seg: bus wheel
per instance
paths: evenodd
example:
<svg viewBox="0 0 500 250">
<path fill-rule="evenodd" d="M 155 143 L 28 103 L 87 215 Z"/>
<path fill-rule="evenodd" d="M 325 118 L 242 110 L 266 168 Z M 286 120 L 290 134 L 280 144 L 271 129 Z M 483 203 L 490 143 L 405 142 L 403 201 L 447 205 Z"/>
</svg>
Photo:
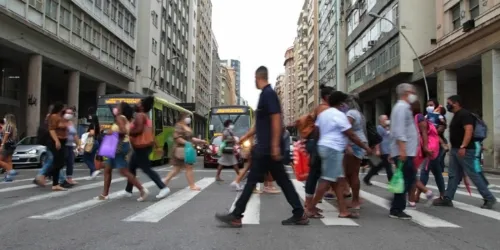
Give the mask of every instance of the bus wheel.
<svg viewBox="0 0 500 250">
<path fill-rule="evenodd" d="M 168 155 L 168 146 L 166 143 L 163 148 L 163 155 L 161 161 L 162 165 L 168 164 L 169 160 Z"/>
</svg>

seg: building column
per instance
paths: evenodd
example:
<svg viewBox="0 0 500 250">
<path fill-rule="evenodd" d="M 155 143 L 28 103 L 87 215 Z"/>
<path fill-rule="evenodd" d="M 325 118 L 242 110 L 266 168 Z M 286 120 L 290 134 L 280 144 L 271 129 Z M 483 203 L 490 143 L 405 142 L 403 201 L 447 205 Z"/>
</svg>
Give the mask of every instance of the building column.
<svg viewBox="0 0 500 250">
<path fill-rule="evenodd" d="M 69 107 L 76 107 L 76 108 L 78 112 L 79 100 L 79 90 L 80 76 L 80 72 L 78 71 L 72 71 L 69 73 L 68 92 L 68 98 L 67 103 Z M 75 122 L 77 118 L 78 117 L 75 117 Z"/>
<path fill-rule="evenodd" d="M 447 98 L 453 95 L 457 95 L 457 79 L 456 72 L 451 70 L 444 70 L 437 73 L 437 95 L 438 101 L 442 106 L 446 106 Z M 446 116 L 448 123 L 450 122 L 453 116 L 453 113 L 447 111 Z"/>
<path fill-rule="evenodd" d="M 104 82 L 102 82 L 100 83 L 99 84 L 96 92 L 97 98 L 100 98 L 98 97 L 106 94 L 106 83 Z"/>
<path fill-rule="evenodd" d="M 29 60 L 28 70 L 27 85 L 27 100 L 26 121 L 27 127 L 26 136 L 36 136 L 38 127 L 40 123 L 40 107 L 41 97 L 42 63 L 42 55 L 32 55 Z"/>
<path fill-rule="evenodd" d="M 377 98 L 375 101 L 375 117 L 377 123 L 379 118 L 382 115 L 388 115 L 385 112 L 385 105 L 382 99 L 381 98 Z"/>
<path fill-rule="evenodd" d="M 362 108 L 363 114 L 367 120 L 367 121 L 371 121 L 372 119 L 372 103 L 368 102 L 364 102 L 366 103 L 363 103 L 363 107 Z"/>
<path fill-rule="evenodd" d="M 421 112 L 424 113 L 425 109 L 424 107 L 426 106 L 427 97 L 426 93 L 425 86 L 417 85 L 413 85 L 415 86 L 418 98 L 418 100 L 420 103 Z"/>
<path fill-rule="evenodd" d="M 484 140 L 483 145 L 486 149 L 484 152 L 484 165 L 488 168 L 496 168 L 495 159 L 499 156 L 500 144 L 500 68 L 500 50 L 491 50 L 481 55 L 482 75 L 482 107 L 483 119 L 488 127 L 488 137 Z"/>
<path fill-rule="evenodd" d="M 398 100 L 398 98 L 395 88 L 391 87 L 390 93 L 391 103 L 391 110 L 392 108 Z"/>
</svg>

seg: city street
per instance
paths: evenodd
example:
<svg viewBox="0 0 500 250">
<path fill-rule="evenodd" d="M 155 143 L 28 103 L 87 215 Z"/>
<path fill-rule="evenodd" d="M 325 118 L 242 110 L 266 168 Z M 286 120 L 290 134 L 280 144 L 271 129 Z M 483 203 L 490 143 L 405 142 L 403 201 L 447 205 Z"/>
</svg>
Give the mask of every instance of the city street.
<svg viewBox="0 0 500 250">
<path fill-rule="evenodd" d="M 138 193 L 132 198 L 124 197 L 125 180 L 115 171 L 109 201 L 99 201 L 92 199 L 102 192 L 102 175 L 93 181 L 85 180 L 88 173 L 86 167 L 79 163 L 74 176 L 79 183 L 67 192 L 51 192 L 50 187 L 42 188 L 35 187 L 31 182 L 36 173 L 36 169 L 20 169 L 15 182 L 0 184 L 0 249 L 30 250 L 35 249 L 118 249 L 122 250 L 135 249 L 198 249 L 236 249 L 240 250 L 261 249 L 388 249 L 392 250 L 409 249 L 497 249 L 500 244 L 500 204 L 493 210 L 485 210 L 478 208 L 483 203 L 477 190 L 473 188 L 471 197 L 463 186 L 456 194 L 455 208 L 429 207 L 423 199 L 416 209 L 407 211 L 413 218 L 412 222 L 388 218 L 387 199 L 391 196 L 386 190 L 386 176 L 382 174 L 373 178 L 373 186 L 362 185 L 363 206 L 360 220 L 338 219 L 333 201 L 324 201 L 319 207 L 325 210 L 325 218 L 312 220 L 309 226 L 282 226 L 280 221 L 291 215 L 291 210 L 282 194 L 255 194 L 248 205 L 241 229 L 223 228 L 214 218 L 215 212 L 230 209 L 238 193 L 230 190 L 229 185 L 235 174 L 231 169 L 224 170 L 222 183 L 215 182 L 215 169 L 202 169 L 202 158 L 198 158 L 195 176 L 198 185 L 203 189 L 199 193 L 186 190 L 187 183 L 182 173 L 170 185 L 172 192 L 167 198 L 158 201 L 155 197 L 159 189 L 140 172 L 140 179 L 151 192 L 146 202 L 137 202 Z M 495 197 L 500 197 L 500 176 L 489 175 Z M 162 177 L 168 173 L 170 166 L 155 167 Z M 299 195 L 304 196 L 303 184 L 293 180 Z M 436 188 L 431 175 L 430 189 Z"/>
</svg>

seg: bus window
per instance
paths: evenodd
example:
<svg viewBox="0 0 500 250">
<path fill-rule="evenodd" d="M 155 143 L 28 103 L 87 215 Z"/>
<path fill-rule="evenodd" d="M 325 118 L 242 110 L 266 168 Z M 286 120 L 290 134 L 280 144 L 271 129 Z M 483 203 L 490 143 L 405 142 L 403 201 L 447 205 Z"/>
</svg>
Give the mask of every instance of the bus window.
<svg viewBox="0 0 500 250">
<path fill-rule="evenodd" d="M 154 108 L 154 125 L 155 135 L 157 135 L 163 132 L 163 123 L 162 110 Z"/>
<path fill-rule="evenodd" d="M 170 108 L 169 109 L 169 114 L 170 126 L 174 126 L 177 121 L 175 120 L 174 115 L 174 110 Z"/>
<path fill-rule="evenodd" d="M 177 122 L 179 118 L 179 111 L 175 110 L 173 110 L 174 114 L 174 121 Z"/>
<path fill-rule="evenodd" d="M 168 108 L 165 106 L 163 106 L 162 114 L 163 116 L 163 126 L 168 126 Z"/>
</svg>

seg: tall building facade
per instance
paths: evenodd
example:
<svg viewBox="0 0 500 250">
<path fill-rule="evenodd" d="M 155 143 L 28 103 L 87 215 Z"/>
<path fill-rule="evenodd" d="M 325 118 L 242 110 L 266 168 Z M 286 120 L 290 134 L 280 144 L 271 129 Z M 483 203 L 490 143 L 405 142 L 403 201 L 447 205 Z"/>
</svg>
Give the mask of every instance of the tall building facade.
<svg viewBox="0 0 500 250">
<path fill-rule="evenodd" d="M 141 69 L 136 78 L 137 86 L 135 92 L 147 94 L 152 92 L 157 96 L 164 98 L 174 103 L 183 102 L 187 102 L 188 82 L 188 44 L 189 36 L 188 31 L 190 18 L 189 13 L 190 8 L 189 1 L 142 0 L 139 10 L 139 24 L 141 28 L 138 32 L 138 64 Z"/>
<path fill-rule="evenodd" d="M 296 86 L 295 72 L 294 63 L 294 47 L 291 47 L 286 50 L 285 55 L 284 68 L 285 66 L 284 83 L 284 88 L 283 99 L 281 99 L 283 112 L 284 116 L 284 122 L 286 126 L 293 126 L 293 125 L 298 117 L 296 113 L 296 100 L 298 92 Z"/>
<path fill-rule="evenodd" d="M 228 88 L 229 101 L 228 105 L 235 105 L 237 104 L 236 87 L 236 82 L 237 76 L 235 68 L 229 67 L 227 69 L 229 77 L 229 90 Z"/>
<path fill-rule="evenodd" d="M 211 61 L 212 69 L 211 89 L 210 96 L 210 106 L 212 107 L 221 105 L 221 96 L 220 92 L 221 88 L 221 68 L 220 59 L 218 51 L 218 45 L 214 34 L 212 32 L 212 63 Z"/>
<path fill-rule="evenodd" d="M 431 97 L 436 97 L 440 103 L 444 104 L 449 96 L 457 94 L 462 97 L 463 104 L 467 109 L 482 115 L 483 119 L 489 128 L 488 136 L 483 142 L 484 168 L 499 168 L 495 161 L 499 156 L 500 139 L 500 49 L 500 1 L 489 1 L 469 0 L 453 1 L 435 0 L 435 4 L 434 19 L 436 23 L 428 28 L 432 28 L 433 44 L 429 51 L 419 55 L 422 62 L 429 86 Z M 401 26 L 406 25 L 405 16 L 414 13 L 414 6 L 406 6 L 407 4 L 400 0 L 399 8 Z M 417 66 L 412 80 L 418 84 L 422 84 L 422 73 Z M 413 36 L 413 33 L 405 32 L 406 36 Z M 419 44 L 413 46 L 418 50 Z M 448 121 L 451 117 L 448 111 Z M 433 18 L 426 16 L 422 18 Z"/>
<path fill-rule="evenodd" d="M 241 86 L 240 76 L 241 72 L 241 64 L 239 60 L 233 59 L 224 59 L 226 60 L 222 60 L 222 64 L 228 67 L 230 67 L 234 69 L 236 74 L 235 85 L 236 102 L 239 104 L 241 101 L 240 102 L 241 96 L 241 94 L 240 90 Z"/>
<path fill-rule="evenodd" d="M 196 89 L 195 93 L 196 109 L 196 113 L 201 116 L 205 116 L 209 112 L 211 87 L 210 83 L 212 79 L 211 73 L 212 67 L 212 36 L 211 38 L 212 32 L 211 25 L 212 5 L 210 0 L 198 0 L 197 29 L 197 50 Z"/>
<path fill-rule="evenodd" d="M 195 103 L 196 79 L 196 75 L 197 55 L 196 50 L 198 45 L 197 42 L 197 19 L 198 7 L 197 0 L 189 0 L 189 11 L 188 34 L 188 47 L 187 82 L 188 87 L 187 90 L 187 102 Z"/>
<path fill-rule="evenodd" d="M 307 72 L 307 97 L 308 95 L 307 108 L 308 112 L 312 111 L 318 104 L 319 99 L 318 64 L 318 20 L 318 0 L 307 0 L 307 8 L 309 11 L 307 17 L 307 21 L 309 24 L 307 32 L 309 39 L 307 45 L 308 54 L 306 59 L 308 67 Z"/>
<path fill-rule="evenodd" d="M 284 81 L 285 75 L 283 74 L 279 74 L 276 79 L 276 83 L 275 84 L 274 89 L 280 101 L 282 106 L 283 106 L 283 101 L 285 98 L 285 90 Z"/>
<path fill-rule="evenodd" d="M 63 0 L 29 1 L 5 0 L 0 2 L 0 76 L 2 87 L 0 91 L 0 112 L 17 114 L 19 134 L 36 135 L 37 128 L 47 111 L 47 106 L 56 101 L 61 101 L 78 108 L 78 117 L 84 116 L 87 108 L 95 105 L 97 96 L 109 93 L 129 92 L 135 89 L 136 62 L 137 22 L 138 6 L 136 1 L 126 0 L 93 1 L 85 0 Z"/>
<path fill-rule="evenodd" d="M 304 4 L 300 13 L 299 18 L 297 24 L 297 35 L 294 41 L 294 62 L 295 76 L 296 90 L 297 100 L 295 106 L 295 110 L 297 111 L 297 115 L 300 116 L 304 115 L 309 112 L 308 107 L 308 67 L 309 69 L 308 60 L 309 54 L 308 45 L 310 38 L 308 32 L 309 28 L 311 24 L 308 20 L 309 15 L 310 11 L 308 8 L 308 1 L 304 1 Z"/>
<path fill-rule="evenodd" d="M 221 106 L 230 105 L 231 105 L 231 101 L 232 97 L 231 96 L 233 91 L 232 86 L 232 82 L 230 70 L 231 68 L 224 65 L 221 65 L 220 70 L 221 74 Z"/>
</svg>

